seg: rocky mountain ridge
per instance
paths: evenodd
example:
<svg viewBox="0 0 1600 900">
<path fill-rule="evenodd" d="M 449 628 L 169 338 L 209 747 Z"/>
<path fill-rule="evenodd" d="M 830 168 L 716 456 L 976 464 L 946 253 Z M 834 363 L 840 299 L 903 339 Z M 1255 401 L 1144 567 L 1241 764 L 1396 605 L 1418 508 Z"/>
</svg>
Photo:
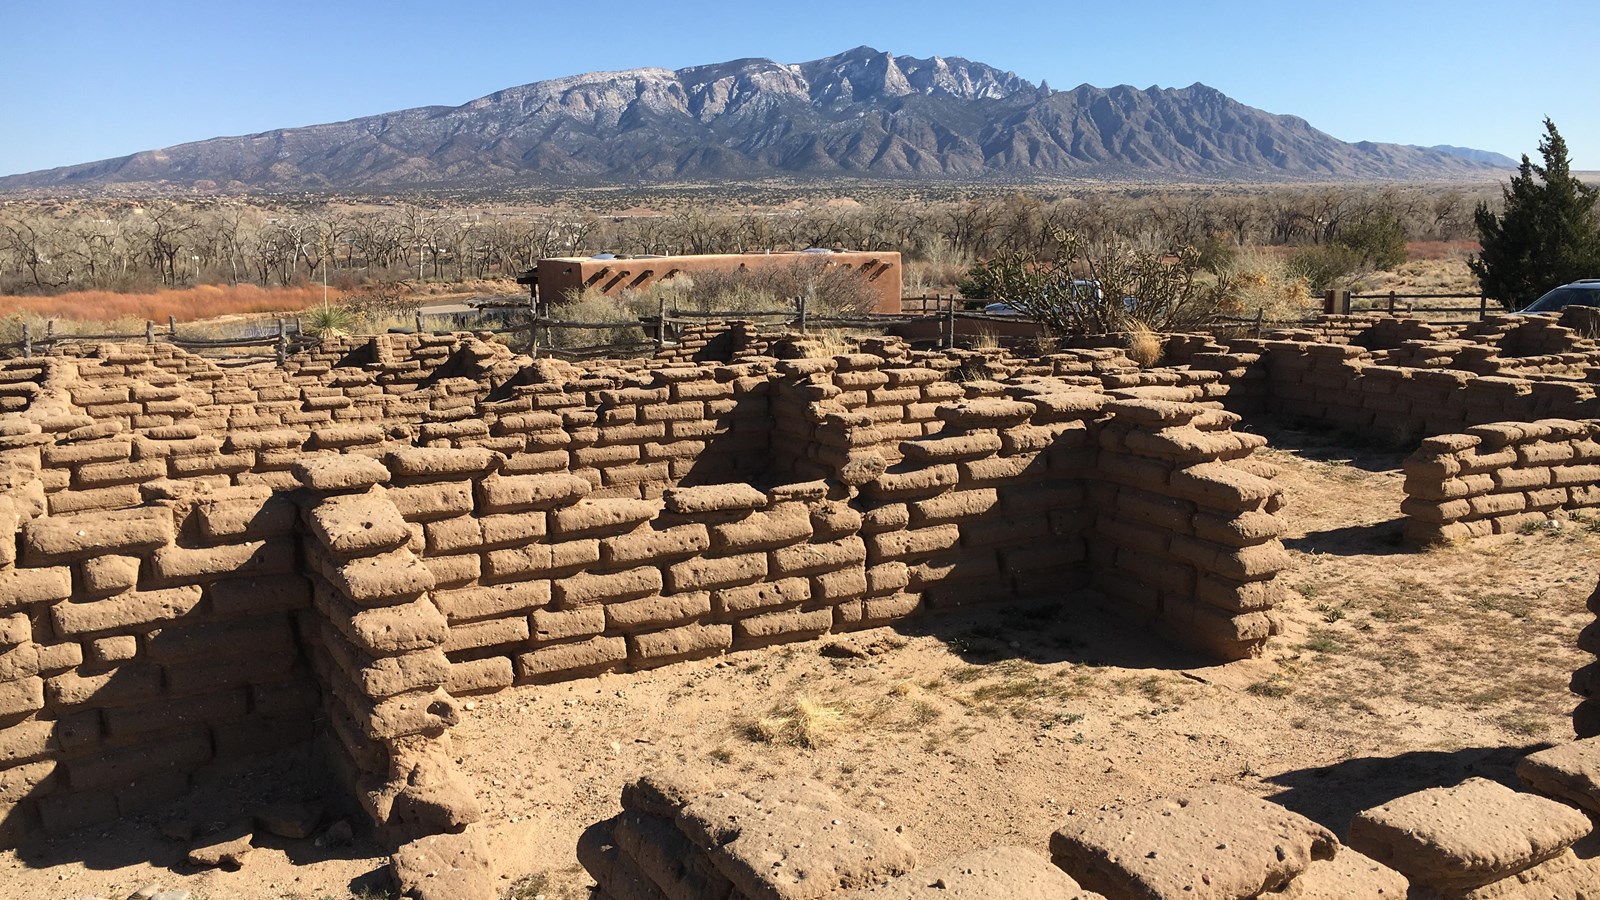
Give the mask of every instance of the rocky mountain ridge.
<svg viewBox="0 0 1600 900">
<path fill-rule="evenodd" d="M 1298 117 L 1266 114 L 1199 83 L 1186 88 L 1092 87 L 1058 91 L 984 64 L 956 57 L 908 58 L 864 47 L 798 65 L 752 58 L 675 70 L 648 68 L 570 76 L 501 90 L 457 107 L 420 107 L 340 122 L 207 140 L 107 160 L 0 178 L 0 191 L 121 185 L 226 190 L 372 190 L 648 183 L 704 179 L 744 181 L 778 177 L 975 180 L 1094 179 L 1253 181 L 1464 178 L 1494 173 L 1496 161 L 1474 151 L 1336 140 Z"/>
</svg>

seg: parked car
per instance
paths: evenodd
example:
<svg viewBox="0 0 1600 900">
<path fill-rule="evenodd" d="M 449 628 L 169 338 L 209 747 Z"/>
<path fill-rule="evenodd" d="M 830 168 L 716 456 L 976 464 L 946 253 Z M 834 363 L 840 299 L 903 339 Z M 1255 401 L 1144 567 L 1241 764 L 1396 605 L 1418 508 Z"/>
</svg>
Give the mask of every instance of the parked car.
<svg viewBox="0 0 1600 900">
<path fill-rule="evenodd" d="M 1550 313 L 1559 312 L 1568 306 L 1575 305 L 1593 307 L 1600 307 L 1600 277 L 1580 280 L 1553 289 L 1516 313 L 1521 314 Z"/>
<path fill-rule="evenodd" d="M 984 314 L 994 316 L 1026 316 L 1030 314 L 1007 302 L 993 302 L 985 305 L 982 310 Z M 1074 279 L 1071 283 L 1073 293 L 1083 292 L 1090 294 L 1097 299 L 1101 296 L 1100 287 L 1098 281 L 1087 279 Z"/>
</svg>

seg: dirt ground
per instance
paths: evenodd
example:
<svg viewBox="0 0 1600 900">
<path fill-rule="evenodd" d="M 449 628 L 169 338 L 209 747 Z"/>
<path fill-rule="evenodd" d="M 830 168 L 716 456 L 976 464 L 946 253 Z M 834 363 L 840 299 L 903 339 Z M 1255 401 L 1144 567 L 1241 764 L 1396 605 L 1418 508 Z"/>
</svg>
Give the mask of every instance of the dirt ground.
<svg viewBox="0 0 1600 900">
<path fill-rule="evenodd" d="M 1419 553 L 1400 542 L 1401 455 L 1275 426 L 1266 458 L 1281 466 L 1295 566 L 1282 576 L 1302 595 L 1284 610 L 1289 628 L 1262 659 L 1215 666 L 1149 640 L 1116 618 L 1073 606 L 1006 608 L 670 667 L 474 698 L 453 739 L 463 770 L 484 803 L 484 824 L 507 894 L 516 900 L 586 898 L 589 883 L 572 850 L 582 829 L 616 812 L 621 785 L 629 778 L 663 766 L 695 766 L 718 786 L 797 773 L 827 781 L 851 802 L 899 826 L 927 862 L 975 847 L 1017 843 L 1044 851 L 1049 833 L 1066 818 L 1218 781 L 1239 785 L 1344 833 L 1354 812 L 1405 793 L 1478 775 L 1510 781 L 1512 763 L 1531 748 L 1570 739 L 1567 675 L 1584 661 L 1574 645 L 1596 577 L 1600 527 L 1581 521 Z M 25 855 L 0 854 L 0 897 L 118 899 L 152 881 L 191 891 L 195 900 L 311 900 L 385 897 L 381 858 L 371 846 L 317 847 L 312 841 L 280 842 L 253 851 L 240 871 L 189 873 L 173 866 L 183 849 L 160 838 L 153 817 L 62 841 Z M 246 793 L 271 779 L 229 786 Z"/>
</svg>

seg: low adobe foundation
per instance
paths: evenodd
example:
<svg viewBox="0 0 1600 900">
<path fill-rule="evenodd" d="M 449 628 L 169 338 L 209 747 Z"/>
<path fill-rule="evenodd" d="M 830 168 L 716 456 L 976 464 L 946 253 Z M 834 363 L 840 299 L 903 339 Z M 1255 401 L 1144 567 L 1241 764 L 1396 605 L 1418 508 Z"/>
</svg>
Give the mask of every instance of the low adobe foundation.
<svg viewBox="0 0 1600 900">
<path fill-rule="evenodd" d="M 1223 342 L 1201 335 L 1167 337 L 1164 367 L 1140 367 L 1115 348 L 1085 348 L 1029 359 L 998 351 L 913 351 L 897 339 L 862 340 L 858 352 L 826 355 L 808 338 L 716 325 L 661 360 L 573 365 L 518 356 L 478 335 L 333 338 L 281 369 L 228 370 L 164 345 L 108 345 L 0 365 L 0 511 L 16 539 L 0 542 L 0 834 L 10 843 L 146 810 L 270 751 L 314 748 L 332 762 L 349 794 L 393 842 L 461 829 L 478 815 L 471 790 L 456 775 L 448 736 L 465 694 L 652 666 L 994 603 L 1096 604 L 1220 660 L 1252 656 L 1275 631 L 1284 553 L 1274 468 L 1255 457 L 1264 439 L 1236 428 L 1242 414 L 1292 415 L 1420 446 L 1407 480 L 1416 538 L 1463 537 L 1513 526 L 1503 515 L 1572 511 L 1593 503 L 1596 348 L 1549 318 L 1515 321 L 1474 336 L 1425 334 L 1392 319 L 1328 319 L 1322 332 Z M 1454 507 L 1456 490 L 1521 498 Z M 1540 338 L 1561 352 L 1504 358 Z"/>
</svg>

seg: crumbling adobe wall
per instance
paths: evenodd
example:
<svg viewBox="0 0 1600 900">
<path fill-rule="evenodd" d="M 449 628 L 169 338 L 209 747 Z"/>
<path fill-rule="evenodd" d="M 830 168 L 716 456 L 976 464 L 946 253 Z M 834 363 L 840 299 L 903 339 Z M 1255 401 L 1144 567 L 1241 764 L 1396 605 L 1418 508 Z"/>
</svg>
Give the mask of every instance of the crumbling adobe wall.
<svg viewBox="0 0 1600 900">
<path fill-rule="evenodd" d="M 1542 418 L 1536 421 L 1475 426 L 1465 433 L 1430 437 L 1404 462 L 1406 499 L 1402 505 L 1408 538 L 1421 544 L 1459 540 L 1488 534 L 1513 532 L 1528 522 L 1543 523 L 1554 511 L 1600 508 L 1600 422 Z"/>
<path fill-rule="evenodd" d="M 8 830 L 63 830 L 165 800 L 244 753 L 307 746 L 319 721 L 326 747 L 372 818 L 395 837 L 461 829 L 477 812 L 449 762 L 453 695 L 668 662 L 883 623 L 925 612 L 1019 599 L 1099 602 L 1222 658 L 1254 654 L 1271 631 L 1272 579 L 1281 564 L 1271 472 L 1248 459 L 1259 440 L 1232 432 L 1225 370 L 1143 371 L 1114 350 L 1081 350 L 1025 362 L 991 354 L 914 354 L 895 341 L 827 359 L 743 355 L 733 364 L 607 363 L 586 367 L 514 359 L 474 339 L 333 341 L 281 372 L 230 372 L 149 345 L 5 366 L 25 403 L 3 421 L 8 514 L 20 521 L 15 547 L 0 551 L 0 639 L 0 787 Z M 792 357 L 801 352 L 792 341 L 763 348 Z"/>
<path fill-rule="evenodd" d="M 196 779 L 226 776 L 253 757 L 308 741 L 320 690 L 305 668 L 293 616 L 310 602 L 309 586 L 296 573 L 292 510 L 282 497 L 262 488 L 231 488 L 201 497 L 176 484 L 152 485 L 146 505 L 126 511 L 50 516 L 40 481 L 38 432 L 0 439 L 11 487 L 0 500 L 0 525 L 12 525 L 0 547 L 0 816 L 0 834 L 8 843 L 40 830 L 55 833 L 149 808 L 183 794 Z"/>
</svg>

